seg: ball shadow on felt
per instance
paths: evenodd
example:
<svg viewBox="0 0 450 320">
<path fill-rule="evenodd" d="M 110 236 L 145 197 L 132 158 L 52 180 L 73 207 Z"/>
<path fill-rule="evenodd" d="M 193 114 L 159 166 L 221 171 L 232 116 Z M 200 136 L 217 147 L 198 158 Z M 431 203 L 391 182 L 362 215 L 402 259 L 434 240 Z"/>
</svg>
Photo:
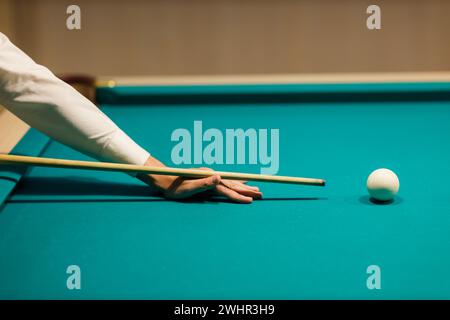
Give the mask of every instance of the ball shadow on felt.
<svg viewBox="0 0 450 320">
<path fill-rule="evenodd" d="M 402 198 L 397 196 L 393 199 L 387 201 L 383 201 L 377 200 L 372 197 L 368 195 L 364 195 L 366 196 L 362 196 L 359 198 L 359 202 L 364 204 L 367 205 L 376 205 L 380 206 L 387 205 L 398 205 L 403 202 L 403 199 Z"/>
</svg>

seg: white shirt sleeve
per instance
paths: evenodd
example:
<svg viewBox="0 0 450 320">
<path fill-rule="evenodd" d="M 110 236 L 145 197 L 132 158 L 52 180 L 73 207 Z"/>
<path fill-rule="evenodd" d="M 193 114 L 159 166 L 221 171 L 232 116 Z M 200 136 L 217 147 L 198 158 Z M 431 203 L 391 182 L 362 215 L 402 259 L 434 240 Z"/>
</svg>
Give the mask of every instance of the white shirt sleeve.
<svg viewBox="0 0 450 320">
<path fill-rule="evenodd" d="M 101 160 L 122 163 L 143 165 L 149 156 L 149 153 L 139 146 L 90 101 L 72 87 L 56 77 L 50 70 L 36 63 L 22 51 L 9 41 L 7 37 L 0 32 L 0 104 L 4 106 L 10 111 L 32 127 L 65 144 L 77 150 Z"/>
</svg>

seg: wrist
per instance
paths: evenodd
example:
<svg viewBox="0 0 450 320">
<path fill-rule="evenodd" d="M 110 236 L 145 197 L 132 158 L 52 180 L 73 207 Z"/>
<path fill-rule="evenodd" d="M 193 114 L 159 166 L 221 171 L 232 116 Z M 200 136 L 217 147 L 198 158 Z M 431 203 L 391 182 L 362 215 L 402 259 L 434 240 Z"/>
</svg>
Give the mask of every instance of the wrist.
<svg viewBox="0 0 450 320">
<path fill-rule="evenodd" d="M 145 183 L 157 189 L 162 192 L 166 191 L 170 186 L 176 178 L 176 176 L 163 175 L 149 174 L 138 174 L 136 177 Z M 144 166 L 163 167 L 167 167 L 163 163 L 156 159 L 150 156 L 144 164 Z"/>
</svg>

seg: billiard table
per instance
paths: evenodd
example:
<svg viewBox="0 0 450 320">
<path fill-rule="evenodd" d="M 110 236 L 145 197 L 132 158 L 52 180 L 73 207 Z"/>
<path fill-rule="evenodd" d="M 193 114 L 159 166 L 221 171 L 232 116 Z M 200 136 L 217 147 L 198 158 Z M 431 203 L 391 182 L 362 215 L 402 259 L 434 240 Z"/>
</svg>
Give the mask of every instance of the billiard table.
<svg viewBox="0 0 450 320">
<path fill-rule="evenodd" d="M 0 166 L 0 299 L 346 299 L 450 299 L 450 82 L 406 82 L 324 83 L 169 84 L 165 85 L 110 83 L 96 87 L 97 105 L 137 142 L 168 165 L 180 167 L 211 167 L 216 170 L 260 173 L 262 163 L 173 163 L 173 132 L 182 127 L 193 133 L 194 121 L 201 121 L 204 130 L 212 127 L 223 133 L 230 128 L 279 130 L 279 167 L 276 174 L 327 179 L 326 187 L 263 183 L 256 183 L 264 193 L 264 198 L 249 205 L 236 204 L 219 198 L 196 198 L 185 201 L 172 201 L 165 199 L 135 178 L 123 173 L 36 167 L 32 168 Z M 83 160 L 91 159 L 31 129 L 15 147 L 12 154 Z M 393 202 L 377 203 L 368 197 L 365 180 L 372 170 L 383 167 L 393 170 L 400 178 L 400 190 Z M 79 289 L 68 286 L 74 266 L 78 271 Z"/>
</svg>

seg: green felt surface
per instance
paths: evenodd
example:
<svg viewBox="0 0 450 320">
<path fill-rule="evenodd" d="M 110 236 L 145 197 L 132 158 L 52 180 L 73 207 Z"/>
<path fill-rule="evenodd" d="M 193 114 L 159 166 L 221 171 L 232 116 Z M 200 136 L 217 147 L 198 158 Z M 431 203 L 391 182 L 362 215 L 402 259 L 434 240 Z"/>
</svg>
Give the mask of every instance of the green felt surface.
<svg viewBox="0 0 450 320">
<path fill-rule="evenodd" d="M 289 98 L 271 95 L 273 102 L 261 103 L 258 96 L 248 97 L 249 92 L 236 85 L 237 99 L 225 103 L 206 87 L 196 87 L 193 94 L 199 102 L 168 103 L 158 89 L 146 87 L 102 89 L 101 108 L 125 131 L 155 156 L 170 164 L 171 134 L 175 128 L 192 129 L 194 120 L 203 120 L 203 128 L 278 128 L 280 132 L 280 174 L 325 178 L 328 184 L 325 188 L 259 183 L 265 198 L 250 205 L 238 205 L 221 201 L 171 202 L 152 194 L 147 187 L 125 174 L 76 170 L 36 168 L 27 173 L 0 209 L 0 298 L 114 298 L 191 299 L 241 298 L 296 299 L 308 298 L 331 299 L 351 298 L 384 299 L 450 298 L 450 189 L 448 185 L 450 178 L 450 100 L 445 97 L 449 84 L 440 84 L 428 90 L 433 95 L 424 98 L 421 84 L 402 87 L 403 99 L 361 99 L 351 95 L 359 90 L 382 93 L 396 87 L 385 84 L 380 86 L 341 87 L 345 94 L 339 101 L 299 100 L 295 88 L 287 91 L 295 93 Z M 390 205 L 376 205 L 369 201 L 365 185 L 368 174 L 378 167 L 389 167 L 399 175 L 400 194 Z M 42 152 L 42 156 L 75 159 L 87 159 L 73 150 L 52 141 Z M 82 273 L 82 290 L 66 289 L 66 266 L 80 265 Z M 366 268 L 370 265 L 380 265 L 382 272 L 382 290 L 368 290 Z M 234 171 L 259 172 L 259 165 L 216 165 L 215 169 Z M 316 85 L 306 91 L 329 92 L 331 87 Z M 158 92 L 156 102 L 148 93 Z M 209 93 L 208 102 L 200 98 Z M 170 91 L 169 100 L 178 92 Z M 25 138 L 33 140 L 35 133 Z M 271 92 L 259 87 L 260 92 Z M 392 90 L 395 97 L 399 90 Z"/>
</svg>

